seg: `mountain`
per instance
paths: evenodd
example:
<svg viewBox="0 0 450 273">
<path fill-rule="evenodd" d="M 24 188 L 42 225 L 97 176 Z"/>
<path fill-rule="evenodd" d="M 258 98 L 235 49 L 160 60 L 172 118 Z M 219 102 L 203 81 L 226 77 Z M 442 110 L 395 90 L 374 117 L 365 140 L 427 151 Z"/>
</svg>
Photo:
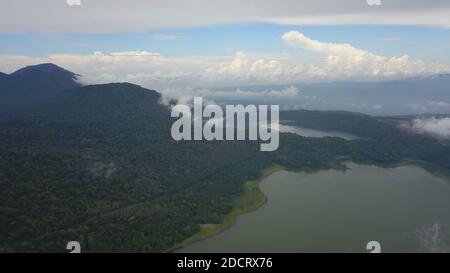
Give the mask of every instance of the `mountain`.
<svg viewBox="0 0 450 273">
<path fill-rule="evenodd" d="M 39 72 L 46 73 L 63 72 L 65 73 L 74 75 L 75 74 L 71 72 L 51 63 L 42 63 L 44 64 L 33 65 L 27 66 L 16 71 L 10 74 L 12 76 L 25 75 L 23 74 L 35 73 Z"/>
<path fill-rule="evenodd" d="M 429 113 L 442 114 L 450 114 L 450 74 L 440 74 L 438 75 L 426 76 L 384 81 L 351 81 L 291 84 L 298 92 L 296 96 L 269 96 L 265 99 L 261 99 L 261 96 L 251 96 L 243 99 L 239 97 L 240 102 L 236 98 L 236 103 L 241 103 L 244 99 L 252 103 L 273 104 L 279 104 L 284 109 L 302 109 L 327 111 L 332 110 L 343 110 L 355 112 L 360 112 L 373 115 L 400 115 Z M 209 88 L 213 91 L 234 91 L 238 89 L 253 92 L 270 92 L 274 90 L 279 92 L 284 90 L 291 85 L 279 85 L 239 86 Z"/>
<path fill-rule="evenodd" d="M 134 84 L 126 83 L 113 83 L 109 84 L 90 85 L 68 90 L 55 95 L 44 102 L 35 105 L 22 112 L 31 116 L 39 116 L 60 121 L 64 120 L 81 121 L 87 120 L 92 121 L 117 122 L 124 119 L 133 120 L 141 118 L 147 118 L 151 116 L 155 118 L 160 118 L 162 113 L 167 117 L 167 107 L 160 104 L 159 102 L 161 95 L 153 90 L 146 89 Z"/>
<path fill-rule="evenodd" d="M 48 64 L 42 64 L 30 66 L 20 69 L 8 75 L 1 76 L 2 80 L 0 80 L 0 102 L 4 105 L 17 105 L 26 104 L 43 100 L 51 97 L 65 90 L 76 88 L 80 86 L 77 80 L 79 76 L 56 65 L 47 63 Z"/>
<path fill-rule="evenodd" d="M 1 91 L 1 86 L 5 84 L 4 83 L 7 79 L 8 78 L 8 74 L 7 74 L 0 72 L 0 89 Z"/>
<path fill-rule="evenodd" d="M 42 103 L 37 103 L 13 114 L 0 114 L 0 226 L 0 252 L 19 250 L 26 252 L 41 251 L 66 251 L 59 245 L 69 237 L 81 241 L 85 251 L 165 251 L 198 231 L 200 223 L 218 222 L 223 214 L 231 208 L 231 199 L 242 191 L 246 181 L 251 178 L 257 178 L 260 170 L 269 163 L 264 155 L 257 157 L 258 145 L 244 142 L 210 142 L 189 141 L 175 142 L 170 135 L 172 121 L 169 108 L 159 103 L 160 93 L 127 83 L 86 86 L 60 93 Z"/>
<path fill-rule="evenodd" d="M 323 99 L 328 101 L 316 109 L 339 109 L 362 112 L 378 115 L 393 115 L 416 114 L 430 113 L 443 114 L 450 113 L 450 74 L 436 75 L 410 78 L 386 81 L 366 82 L 344 82 L 321 84 L 311 84 L 297 86 L 300 90 L 304 91 L 305 95 L 310 95 L 315 94 L 318 100 Z"/>
</svg>

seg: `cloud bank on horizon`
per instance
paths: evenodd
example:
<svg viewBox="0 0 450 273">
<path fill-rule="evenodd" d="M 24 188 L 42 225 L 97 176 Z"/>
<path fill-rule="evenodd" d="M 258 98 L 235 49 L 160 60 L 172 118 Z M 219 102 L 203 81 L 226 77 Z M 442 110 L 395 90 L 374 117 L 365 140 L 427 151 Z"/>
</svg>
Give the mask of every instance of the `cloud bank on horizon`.
<svg viewBox="0 0 450 273">
<path fill-rule="evenodd" d="M 48 56 L 38 57 L 19 55 L 0 55 L 0 63 L 8 73 L 25 65 L 49 62 L 57 64 L 83 75 L 83 80 L 87 83 L 100 83 L 120 81 L 126 81 L 139 84 L 147 87 L 161 89 L 168 88 L 214 86 L 261 84 L 287 84 L 305 81 L 329 81 L 347 79 L 359 80 L 363 79 L 367 80 L 388 79 L 431 74 L 446 73 L 450 71 L 450 66 L 443 64 L 426 62 L 422 60 L 411 58 L 407 55 L 392 57 L 381 56 L 347 44 L 324 42 L 312 39 L 297 31 L 290 31 L 283 34 L 281 39 L 287 47 L 295 48 L 294 52 L 289 53 L 259 54 L 246 53 L 239 51 L 233 55 L 213 56 L 208 55 L 198 56 L 165 56 L 156 52 L 144 51 L 129 51 L 108 53 L 96 52 L 87 55 L 75 54 L 52 54 Z M 304 53 L 308 53 L 308 58 L 304 58 Z"/>
</svg>

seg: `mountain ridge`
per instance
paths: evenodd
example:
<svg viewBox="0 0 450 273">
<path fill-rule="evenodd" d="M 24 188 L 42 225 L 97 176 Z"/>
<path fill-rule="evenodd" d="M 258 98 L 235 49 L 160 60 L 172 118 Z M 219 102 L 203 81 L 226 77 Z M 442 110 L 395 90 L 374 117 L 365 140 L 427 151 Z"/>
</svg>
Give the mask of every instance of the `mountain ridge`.
<svg viewBox="0 0 450 273">
<path fill-rule="evenodd" d="M 78 80 L 80 75 L 71 72 L 53 64 L 39 64 L 41 65 L 28 66 L 20 69 L 8 75 L 1 77 L 0 86 L 0 104 L 5 105 L 10 105 L 14 106 L 24 104 L 29 104 L 35 102 L 44 100 L 57 94 L 65 90 L 76 88 L 81 86 Z"/>
<path fill-rule="evenodd" d="M 39 64 L 26 66 L 15 71 L 8 75 L 11 76 L 15 76 L 30 72 L 40 71 L 41 72 L 49 73 L 57 71 L 65 72 L 70 73 L 74 75 L 76 75 L 76 74 L 61 67 L 55 64 L 51 63 L 43 63 Z"/>
</svg>

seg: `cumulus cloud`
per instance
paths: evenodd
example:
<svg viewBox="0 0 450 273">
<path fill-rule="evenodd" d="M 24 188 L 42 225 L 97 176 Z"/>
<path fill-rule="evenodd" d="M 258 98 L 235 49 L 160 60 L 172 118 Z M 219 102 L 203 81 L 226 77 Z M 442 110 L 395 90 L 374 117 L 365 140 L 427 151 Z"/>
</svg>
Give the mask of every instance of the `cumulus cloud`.
<svg viewBox="0 0 450 273">
<path fill-rule="evenodd" d="M 160 56 L 160 54 L 159 53 L 155 53 L 146 51 L 126 51 L 128 52 L 123 52 L 111 53 L 112 56 L 127 56 L 127 57 L 131 56 L 135 57 L 150 56 Z M 101 54 L 101 52 L 98 52 L 98 54 Z"/>
<path fill-rule="evenodd" d="M 352 77 L 360 73 L 367 77 L 384 77 L 416 75 L 424 73 L 434 74 L 442 71 L 445 67 L 438 64 L 430 64 L 420 60 L 412 60 L 406 55 L 388 58 L 355 47 L 349 44 L 345 44 L 323 42 L 309 38 L 297 31 L 291 31 L 286 33 L 282 36 L 282 40 L 289 46 L 303 49 L 309 52 L 320 54 L 326 57 L 324 65 L 320 68 L 323 73 L 336 74 L 340 76 Z"/>
<path fill-rule="evenodd" d="M 428 105 L 434 107 L 439 107 L 450 108 L 450 103 L 443 101 L 432 101 L 428 102 Z"/>
<path fill-rule="evenodd" d="M 450 137 L 450 118 L 440 118 L 432 117 L 430 118 L 421 118 L 415 119 L 410 123 L 405 123 L 401 125 L 402 127 L 415 131 L 413 132 L 428 134 L 439 137 L 448 138 Z"/>
<path fill-rule="evenodd" d="M 53 54 L 43 57 L 36 57 L 16 55 L 0 55 L 0 66 L 6 70 L 1 72 L 11 72 L 26 65 L 49 62 L 59 65 L 84 76 L 83 80 L 87 83 L 97 83 L 126 81 L 157 89 L 214 86 L 262 84 L 290 84 L 305 81 L 322 81 L 362 79 L 388 79 L 430 74 L 445 73 L 450 71 L 448 66 L 412 59 L 406 56 L 388 58 L 355 47 L 349 44 L 343 44 L 324 42 L 312 39 L 296 31 L 291 31 L 284 34 L 281 38 L 288 46 L 298 48 L 298 52 L 273 54 L 251 54 L 238 51 L 234 55 L 216 56 L 207 55 L 189 56 L 165 56 L 158 53 L 146 50 L 106 53 L 100 51 L 85 55 L 77 54 Z M 303 54 L 303 50 L 309 52 L 307 60 Z M 440 102 L 434 102 L 436 107 Z"/>
<path fill-rule="evenodd" d="M 378 104 L 374 105 L 371 107 L 373 110 L 379 111 L 377 110 L 382 110 L 384 107 L 382 105 Z"/>
<path fill-rule="evenodd" d="M 427 101 L 425 102 L 417 103 L 413 103 L 412 102 L 411 107 L 414 112 L 424 113 L 428 112 L 432 112 L 442 110 L 450 110 L 450 103 L 449 103 L 445 101 Z"/>
<path fill-rule="evenodd" d="M 259 23 L 271 23 L 295 25 L 348 24 L 366 24 L 421 25 L 429 26 L 450 27 L 450 2 L 446 0 L 425 1 L 421 0 L 406 0 L 384 1 L 382 5 L 374 7 L 368 5 L 366 0 L 342 0 L 338 1 L 320 0 L 311 1 L 307 0 L 278 0 L 275 5 L 273 0 L 229 0 L 225 1 L 211 0 L 169 0 L 165 1 L 151 0 L 107 0 L 81 1 L 81 6 L 70 6 L 66 4 L 66 0 L 42 0 L 38 1 L 20 0 L 3 0 L 0 12 L 0 32 L 25 32 L 94 33 L 129 32 L 143 31 L 151 29 L 203 26 L 221 24 L 254 22 Z"/>
<path fill-rule="evenodd" d="M 213 90 L 206 88 L 197 89 L 189 88 L 169 88 L 161 90 L 162 96 L 162 104 L 168 104 L 174 100 L 181 102 L 179 103 L 189 104 L 194 96 L 200 96 L 211 102 L 218 100 L 224 101 L 229 100 L 248 100 L 269 101 L 296 98 L 301 98 L 299 89 L 293 86 L 289 86 L 279 90 L 253 91 L 238 89 L 225 91 L 223 90 Z"/>
</svg>

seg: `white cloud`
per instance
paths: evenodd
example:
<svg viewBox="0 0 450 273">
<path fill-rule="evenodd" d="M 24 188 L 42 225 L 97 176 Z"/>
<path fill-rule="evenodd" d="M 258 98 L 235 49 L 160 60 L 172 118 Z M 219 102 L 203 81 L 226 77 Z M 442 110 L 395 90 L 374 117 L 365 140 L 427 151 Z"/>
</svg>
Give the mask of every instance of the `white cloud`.
<svg viewBox="0 0 450 273">
<path fill-rule="evenodd" d="M 368 10 L 352 12 L 351 9 L 341 14 L 337 12 L 334 14 L 325 14 L 296 16 L 274 17 L 270 18 L 267 22 L 290 25 L 350 25 L 354 24 L 367 25 L 404 25 L 427 26 L 450 28 L 450 21 L 446 14 L 450 13 L 449 3 L 441 1 L 412 1 L 398 0 L 389 2 L 375 8 L 370 8 L 373 10 Z M 330 3 L 330 1 L 326 1 L 325 5 Z M 341 1 L 334 1 L 337 3 L 341 3 Z M 423 4 L 421 9 L 420 4 Z"/>
<path fill-rule="evenodd" d="M 383 109 L 384 107 L 382 105 L 378 104 L 374 105 L 372 107 L 373 110 L 378 111 Z"/>
<path fill-rule="evenodd" d="M 289 31 L 282 36 L 282 40 L 289 46 L 298 48 L 298 52 L 274 54 L 250 54 L 238 51 L 235 55 L 217 56 L 165 56 L 151 51 L 143 50 L 110 53 L 96 52 L 87 55 L 73 54 L 54 54 L 44 57 L 36 57 L 16 55 L 0 55 L 0 67 L 4 68 L 4 72 L 9 72 L 27 65 L 40 63 L 51 62 L 84 76 L 83 80 L 88 83 L 100 83 L 116 81 L 127 81 L 155 89 L 213 86 L 263 84 L 290 84 L 305 81 L 313 81 L 389 79 L 428 74 L 446 73 L 450 71 L 450 67 L 439 64 L 429 63 L 404 56 L 389 58 L 356 48 L 349 44 L 329 43 L 311 39 L 296 31 Z M 309 54 L 306 60 L 302 53 L 305 49 Z M 435 102 L 435 107 L 441 104 Z"/>
<path fill-rule="evenodd" d="M 418 75 L 424 73 L 435 74 L 445 69 L 443 65 L 426 63 L 421 60 L 412 60 L 406 55 L 390 58 L 372 53 L 361 49 L 356 48 L 349 44 L 343 44 L 323 42 L 309 38 L 297 31 L 291 31 L 286 33 L 282 37 L 283 41 L 289 46 L 303 49 L 309 52 L 316 53 L 325 56 L 326 60 L 324 64 L 320 69 L 325 73 L 334 74 L 339 77 L 353 77 L 357 75 L 361 75 L 372 78 L 375 77 L 386 77 L 405 76 Z"/>
<path fill-rule="evenodd" d="M 449 103 L 445 101 L 427 101 L 425 102 L 419 103 L 415 103 L 411 104 L 411 107 L 413 111 L 421 113 L 432 112 L 446 109 L 450 110 L 450 103 Z"/>
<path fill-rule="evenodd" d="M 450 2 L 446 0 L 425 1 L 421 0 L 406 0 L 384 1 L 381 6 L 372 7 L 367 4 L 366 0 L 342 0 L 338 1 L 322 0 L 311 1 L 307 0 L 250 0 L 243 1 L 237 0 L 220 1 L 216 0 L 170 0 L 166 1 L 152 0 L 106 0 L 82 1 L 81 6 L 73 7 L 67 5 L 65 0 L 41 0 L 37 1 L 21 0 L 5 0 L 1 2 L 0 17 L 0 32 L 24 32 L 93 33 L 128 32 L 145 31 L 151 29 L 186 27 L 255 22 L 260 23 L 271 23 L 295 25 L 350 24 L 416 25 L 450 27 Z"/>
<path fill-rule="evenodd" d="M 448 108 L 450 107 L 450 103 L 448 103 L 444 101 L 432 101 L 428 102 L 428 105 L 434 107 L 441 107 Z"/>
<path fill-rule="evenodd" d="M 402 124 L 402 128 L 407 128 L 414 131 L 418 133 L 423 133 L 445 138 L 450 137 L 450 118 L 438 118 L 433 117 L 429 118 L 421 118 L 415 119 L 409 124 Z"/>
<path fill-rule="evenodd" d="M 152 40 L 159 41 L 171 41 L 180 40 L 184 40 L 186 37 L 178 35 L 166 34 L 159 34 L 157 35 L 152 35 L 151 38 Z"/>
<path fill-rule="evenodd" d="M 128 52 L 123 52 L 111 53 L 112 56 L 118 56 L 135 57 L 139 57 L 146 56 L 144 57 L 153 56 L 160 56 L 160 54 L 159 53 L 155 53 L 146 51 L 126 51 Z M 99 53 L 101 54 L 100 51 Z"/>
<path fill-rule="evenodd" d="M 172 100 L 176 100 L 189 104 L 194 96 L 200 96 L 210 101 L 221 100 L 230 100 L 234 99 L 245 100 L 272 101 L 276 99 L 281 100 L 295 98 L 303 98 L 300 96 L 300 92 L 295 86 L 289 86 L 279 90 L 253 91 L 239 89 L 225 91 L 221 90 L 212 90 L 207 88 L 195 89 L 189 87 L 185 88 L 169 88 L 161 90 L 163 104 L 168 104 Z"/>
</svg>

